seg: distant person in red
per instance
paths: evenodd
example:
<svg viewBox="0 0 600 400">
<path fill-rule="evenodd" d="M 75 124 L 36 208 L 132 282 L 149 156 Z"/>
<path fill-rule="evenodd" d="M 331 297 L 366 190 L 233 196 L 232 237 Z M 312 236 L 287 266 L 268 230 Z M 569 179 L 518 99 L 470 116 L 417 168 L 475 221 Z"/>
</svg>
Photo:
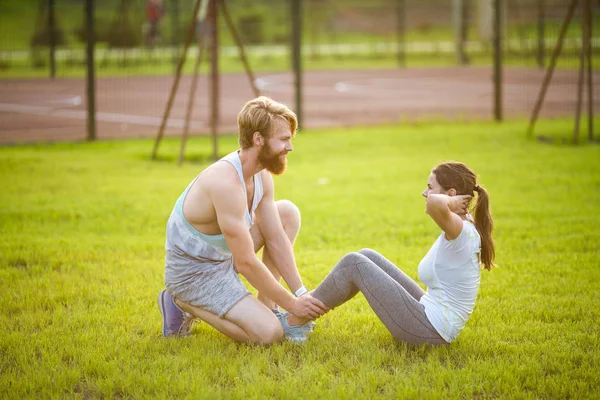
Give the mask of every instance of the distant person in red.
<svg viewBox="0 0 600 400">
<path fill-rule="evenodd" d="M 147 19 L 149 26 L 148 28 L 147 39 L 149 46 L 153 47 L 155 45 L 158 35 L 159 37 L 158 25 L 160 21 L 164 15 L 164 9 L 163 5 L 162 0 L 148 0 L 146 9 L 146 13 Z"/>
</svg>

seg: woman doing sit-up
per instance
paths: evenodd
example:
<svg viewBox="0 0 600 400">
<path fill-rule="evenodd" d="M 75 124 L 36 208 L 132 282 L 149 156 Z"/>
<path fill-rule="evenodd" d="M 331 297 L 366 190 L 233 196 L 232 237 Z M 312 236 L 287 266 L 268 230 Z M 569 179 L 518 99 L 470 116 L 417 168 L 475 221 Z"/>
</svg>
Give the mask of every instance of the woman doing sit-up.
<svg viewBox="0 0 600 400">
<path fill-rule="evenodd" d="M 419 279 L 428 287 L 426 292 L 409 277 L 383 256 L 374 250 L 366 249 L 344 256 L 314 292 L 313 296 L 332 308 L 339 306 L 356 295 L 358 291 L 362 292 L 375 312 L 394 338 L 412 344 L 447 344 L 456 339 L 473 310 L 480 283 L 480 263 L 489 271 L 494 264 L 495 251 L 491 234 L 493 223 L 489 210 L 488 192 L 478 184 L 476 174 L 463 163 L 447 162 L 436 166 L 430 174 L 426 188 L 422 194 L 426 199 L 426 212 L 443 231 L 418 266 Z M 306 322 L 290 315 L 289 324 L 294 325 Z M 473 195 L 476 200 L 472 217 L 469 206 Z"/>
</svg>

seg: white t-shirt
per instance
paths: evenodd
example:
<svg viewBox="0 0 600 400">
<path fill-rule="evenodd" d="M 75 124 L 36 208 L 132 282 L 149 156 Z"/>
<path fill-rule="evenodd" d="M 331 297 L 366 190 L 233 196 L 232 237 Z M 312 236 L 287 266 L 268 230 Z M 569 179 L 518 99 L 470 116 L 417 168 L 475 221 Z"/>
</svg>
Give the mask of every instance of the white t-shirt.
<svg viewBox="0 0 600 400">
<path fill-rule="evenodd" d="M 453 240 L 447 240 L 443 231 L 429 251 L 419 264 L 418 269 L 419 279 L 429 288 L 419 301 L 424 305 L 426 315 L 431 323 L 442 337 L 448 342 L 455 340 L 467 321 L 474 307 L 480 283 L 480 268 L 479 263 L 480 237 L 474 225 L 470 222 L 465 220 L 460 235 Z"/>
</svg>

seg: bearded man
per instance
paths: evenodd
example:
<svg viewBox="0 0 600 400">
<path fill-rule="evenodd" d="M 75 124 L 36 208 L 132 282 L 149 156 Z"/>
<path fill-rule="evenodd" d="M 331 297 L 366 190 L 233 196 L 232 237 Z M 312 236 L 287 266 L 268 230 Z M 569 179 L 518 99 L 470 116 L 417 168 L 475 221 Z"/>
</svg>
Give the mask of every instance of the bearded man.
<svg viewBox="0 0 600 400">
<path fill-rule="evenodd" d="M 159 305 L 163 318 L 163 336 L 180 336 L 189 334 L 190 322 L 195 318 L 204 321 L 225 335 L 239 342 L 269 345 L 284 339 L 303 341 L 312 323 L 291 327 L 286 321 L 290 313 L 301 318 L 314 319 L 328 311 L 323 303 L 311 296 L 303 283 L 296 265 L 292 246 L 300 228 L 300 212 L 292 202 L 286 200 L 274 201 L 274 183 L 271 174 L 282 174 L 286 168 L 288 152 L 293 150 L 291 142 L 297 130 L 297 117 L 288 107 L 263 96 L 246 103 L 238 116 L 239 138 L 240 149 L 228 155 L 208 167 L 194 179 L 178 199 L 167 223 L 165 279 L 166 289 L 159 293 Z M 253 297 L 239 278 L 238 272 L 258 291 L 257 299 Z M 292 294 L 279 283 L 282 276 Z M 255 255 L 262 247 L 262 261 Z M 283 313 L 278 306 L 288 311 Z"/>
</svg>

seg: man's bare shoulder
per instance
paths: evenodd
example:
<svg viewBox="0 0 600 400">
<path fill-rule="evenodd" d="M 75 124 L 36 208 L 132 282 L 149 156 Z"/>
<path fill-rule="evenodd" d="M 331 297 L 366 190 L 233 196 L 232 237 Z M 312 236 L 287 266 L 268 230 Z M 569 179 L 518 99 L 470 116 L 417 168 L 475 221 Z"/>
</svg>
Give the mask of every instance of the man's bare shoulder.
<svg viewBox="0 0 600 400">
<path fill-rule="evenodd" d="M 183 205 L 183 211 L 186 218 L 195 228 L 201 232 L 208 234 L 218 234 L 222 231 L 217 221 L 219 215 L 230 212 L 243 215 L 245 201 L 243 191 L 240 185 L 235 168 L 229 162 L 218 162 L 209 166 L 205 169 L 194 183 L 189 192 Z"/>
<path fill-rule="evenodd" d="M 228 162 L 216 162 L 208 167 L 202 174 L 199 179 L 199 182 L 201 186 L 208 190 L 216 189 L 218 191 L 225 189 L 229 189 L 240 186 L 239 179 L 235 167 Z"/>
</svg>

